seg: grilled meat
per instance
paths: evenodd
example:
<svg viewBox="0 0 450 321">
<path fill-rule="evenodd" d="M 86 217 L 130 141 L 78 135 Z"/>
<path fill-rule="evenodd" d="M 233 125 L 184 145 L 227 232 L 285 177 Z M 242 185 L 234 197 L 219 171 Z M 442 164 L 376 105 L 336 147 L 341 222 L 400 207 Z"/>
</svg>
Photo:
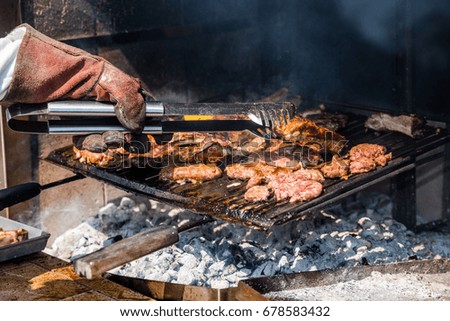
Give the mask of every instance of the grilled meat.
<svg viewBox="0 0 450 321">
<path fill-rule="evenodd" d="M 349 153 L 350 163 L 350 171 L 352 174 L 361 173 L 367 172 L 375 169 L 377 165 L 384 166 L 386 165 L 388 161 L 392 159 L 392 153 L 386 154 L 386 148 L 380 145 L 374 144 L 363 143 L 352 147 Z"/>
<path fill-rule="evenodd" d="M 316 125 L 312 121 L 294 117 L 290 123 L 278 129 L 290 142 L 279 140 L 272 141 L 267 149 L 265 140 L 246 131 L 241 132 L 217 133 L 175 133 L 169 142 L 159 145 L 151 135 L 147 135 L 146 145 L 143 149 L 147 152 L 138 152 L 128 148 L 130 141 L 124 147 L 109 149 L 102 153 L 91 153 L 75 145 L 74 150 L 80 162 L 106 167 L 116 166 L 122 162 L 134 164 L 140 164 L 135 158 L 160 159 L 170 158 L 174 163 L 200 162 L 209 163 L 218 162 L 229 156 L 247 156 L 251 154 L 260 154 L 265 161 L 275 166 L 294 167 L 311 166 L 316 165 L 322 161 L 321 153 L 328 151 L 336 153 L 342 149 L 344 137 Z M 267 160 L 267 152 L 276 154 L 269 155 L 271 161 Z"/>
<path fill-rule="evenodd" d="M 322 184 L 314 180 L 300 180 L 291 175 L 275 175 L 271 177 L 271 178 L 267 186 L 273 191 L 277 200 L 279 201 L 287 199 L 290 199 L 290 202 L 301 201 L 305 201 L 314 198 L 318 196 L 322 193 Z"/>
<path fill-rule="evenodd" d="M 351 148 L 350 153 L 349 151 L 350 160 L 354 161 L 362 157 L 371 158 L 375 158 L 384 155 L 386 151 L 386 147 L 376 144 L 372 144 L 364 143 L 355 146 Z"/>
<path fill-rule="evenodd" d="M 326 128 L 333 131 L 337 131 L 341 129 L 346 127 L 348 122 L 348 116 L 343 114 L 335 113 L 331 113 L 325 112 L 319 108 L 314 109 L 305 110 L 298 115 L 308 119 L 309 119 L 315 122 L 318 126 Z"/>
<path fill-rule="evenodd" d="M 339 156 L 338 155 L 334 155 L 331 162 L 328 164 L 324 165 L 321 169 L 322 172 L 325 177 L 330 178 L 339 178 L 347 176 L 349 172 L 349 165 L 350 161 L 345 159 L 339 158 Z"/>
<path fill-rule="evenodd" d="M 281 140 L 272 140 L 269 146 L 264 151 L 265 154 L 269 153 L 272 160 L 279 158 L 287 158 L 291 160 L 290 167 L 308 167 L 315 166 L 322 162 L 323 162 L 323 158 L 319 151 L 313 149 L 309 147 L 293 142 L 285 142 Z M 279 164 L 273 163 L 268 163 L 275 166 L 279 166 Z M 294 162 L 299 164 L 294 166 Z"/>
<path fill-rule="evenodd" d="M 229 165 L 225 168 L 225 172 L 228 177 L 232 179 L 237 179 L 246 180 L 258 175 L 259 171 L 256 167 L 255 164 L 251 164 L 243 163 L 245 164 L 238 163 L 236 164 Z"/>
<path fill-rule="evenodd" d="M 173 165 L 164 167 L 160 172 L 159 179 L 164 180 L 175 181 L 179 183 L 191 182 L 193 183 L 205 181 L 210 180 L 221 177 L 222 173 L 219 167 L 214 165 L 198 164 L 186 166 L 177 166 Z"/>
<path fill-rule="evenodd" d="M 105 152 L 101 153 L 97 153 L 93 152 L 83 149 L 79 149 L 73 145 L 73 150 L 75 154 L 75 159 L 77 159 L 82 163 L 95 165 L 99 167 L 103 167 L 108 168 L 120 166 L 123 163 L 127 153 L 122 148 L 114 149 L 109 149 Z"/>
<path fill-rule="evenodd" d="M 297 181 L 292 187 L 291 193 L 291 197 L 289 201 L 291 203 L 299 201 L 307 201 L 316 197 L 320 196 L 323 190 L 322 184 L 316 181 L 310 180 L 304 181 Z"/>
<path fill-rule="evenodd" d="M 384 167 L 392 158 L 392 153 L 388 153 L 388 154 L 377 156 L 379 157 L 374 158 L 374 160 L 376 164 Z"/>
<path fill-rule="evenodd" d="M 291 168 L 277 167 L 260 162 L 256 164 L 235 164 L 227 166 L 225 171 L 230 178 L 236 179 L 248 180 L 247 187 L 248 190 L 244 196 L 246 200 L 258 201 L 270 193 L 261 187 L 266 187 L 273 191 L 277 200 L 280 201 L 289 198 L 291 202 L 302 201 L 316 197 L 321 194 L 322 190 L 321 182 L 323 182 L 324 178 L 321 172 L 315 169 L 301 169 L 295 170 Z"/>
<path fill-rule="evenodd" d="M 266 146 L 266 141 L 262 138 L 251 133 L 247 131 L 243 131 L 241 132 L 233 132 L 223 133 L 233 150 L 233 154 L 240 155 L 248 155 L 252 153 L 257 153 L 263 151 Z"/>
<path fill-rule="evenodd" d="M 318 126 L 314 121 L 296 116 L 289 122 L 285 125 L 275 129 L 278 134 L 282 136 L 284 140 L 296 142 L 303 146 L 307 146 L 317 151 L 328 151 L 334 154 L 339 154 L 345 145 L 345 137 L 335 132 L 323 127 Z"/>
<path fill-rule="evenodd" d="M 292 171 L 292 175 L 288 175 L 290 176 L 297 180 L 311 180 L 319 182 L 324 182 L 325 179 L 320 171 L 315 169 L 300 169 L 293 172 Z"/>
<path fill-rule="evenodd" d="M 249 188 L 244 195 L 245 200 L 250 201 L 256 202 L 261 201 L 265 201 L 269 198 L 270 194 L 270 192 L 267 186 L 254 186 L 250 188 Z"/>
<path fill-rule="evenodd" d="M 372 129 L 376 131 L 393 131 L 402 133 L 411 137 L 415 139 L 419 138 L 423 136 L 426 120 L 422 117 L 415 115 L 404 115 L 394 116 L 389 114 L 383 113 L 376 113 L 369 116 L 365 123 L 365 127 Z"/>
<path fill-rule="evenodd" d="M 264 152 L 260 153 L 252 154 L 247 158 L 250 163 L 255 163 L 262 162 L 269 165 L 277 167 L 292 168 L 292 169 L 301 168 L 302 164 L 297 160 L 292 157 L 288 157 L 280 155 L 276 152 Z"/>
<path fill-rule="evenodd" d="M 375 161 L 373 159 L 365 157 L 361 157 L 352 161 L 351 162 L 349 167 L 351 174 L 363 173 L 371 171 L 375 169 L 377 165 Z"/>
<path fill-rule="evenodd" d="M 4 246 L 10 244 L 20 242 L 28 239 L 28 233 L 29 232 L 24 229 L 10 230 L 4 230 L 0 227 L 0 246 Z"/>
</svg>

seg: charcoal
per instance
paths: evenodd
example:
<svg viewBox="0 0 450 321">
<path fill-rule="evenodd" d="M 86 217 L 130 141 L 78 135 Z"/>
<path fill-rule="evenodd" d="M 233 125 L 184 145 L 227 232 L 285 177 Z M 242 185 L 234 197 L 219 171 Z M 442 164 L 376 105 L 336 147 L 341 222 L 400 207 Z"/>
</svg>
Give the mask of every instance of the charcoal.
<svg viewBox="0 0 450 321">
<path fill-rule="evenodd" d="M 255 277 L 328 269 L 344 268 L 366 264 L 379 264 L 405 261 L 411 258 L 421 259 L 450 258 L 450 238 L 445 234 L 437 232 L 424 232 L 417 235 L 392 218 L 392 201 L 388 195 L 372 193 L 362 193 L 333 207 L 333 214 L 321 214 L 324 218 L 319 220 L 317 215 L 305 216 L 301 221 L 273 227 L 268 233 L 218 220 L 197 228 L 181 233 L 179 242 L 108 272 L 110 273 L 166 282 L 187 284 L 218 288 L 237 286 L 240 280 Z M 199 217 L 187 212 L 153 201 L 137 202 L 129 198 L 121 201 L 119 206 L 110 203 L 100 209 L 96 215 L 58 237 L 46 252 L 66 260 L 70 260 L 102 247 L 107 239 L 120 235 L 126 237 L 136 234 L 142 229 L 161 224 L 172 225 Z"/>
<path fill-rule="evenodd" d="M 223 261 L 219 261 L 210 265 L 209 270 L 209 272 L 213 275 L 217 274 L 222 272 L 225 266 L 225 262 Z"/>
<path fill-rule="evenodd" d="M 131 199 L 127 197 L 123 197 L 120 202 L 120 203 L 119 207 L 125 210 L 127 209 L 131 209 L 136 205 L 134 201 Z"/>
<path fill-rule="evenodd" d="M 192 269 L 198 265 L 198 262 L 195 256 L 191 254 L 187 253 L 182 255 L 179 261 L 183 265 L 183 269 L 184 268 Z"/>
<path fill-rule="evenodd" d="M 212 288 L 219 289 L 225 289 L 229 287 L 230 285 L 230 284 L 227 280 L 221 279 L 214 279 L 210 281 L 210 285 Z"/>
<path fill-rule="evenodd" d="M 195 278 L 194 274 L 190 268 L 184 266 L 179 270 L 178 274 L 177 283 L 184 284 L 193 284 L 195 280 Z"/>
<path fill-rule="evenodd" d="M 262 272 L 263 275 L 267 276 L 271 276 L 275 275 L 278 270 L 279 270 L 278 265 L 276 262 L 270 261 L 266 263 L 264 268 Z"/>
</svg>

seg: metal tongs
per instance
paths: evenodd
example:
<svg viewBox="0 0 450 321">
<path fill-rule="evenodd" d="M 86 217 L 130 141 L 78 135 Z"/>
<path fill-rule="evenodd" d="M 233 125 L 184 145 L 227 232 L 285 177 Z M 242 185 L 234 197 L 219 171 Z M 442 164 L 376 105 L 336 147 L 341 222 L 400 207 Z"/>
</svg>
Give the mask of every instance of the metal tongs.
<svg viewBox="0 0 450 321">
<path fill-rule="evenodd" d="M 179 132 L 215 132 L 248 130 L 256 135 L 266 138 L 276 137 L 274 129 L 285 124 L 292 118 L 295 111 L 294 105 L 288 102 L 282 103 L 267 103 L 263 102 L 253 103 L 168 103 L 156 101 L 146 101 L 146 120 L 143 133 L 155 135 Z M 40 104 L 16 104 L 9 107 L 6 112 L 6 116 L 9 127 L 16 131 L 30 133 L 38 133 L 80 135 L 105 132 L 111 130 L 126 132 L 128 130 L 122 126 L 115 116 L 113 104 L 90 101 L 78 101 L 56 101 Z"/>
</svg>

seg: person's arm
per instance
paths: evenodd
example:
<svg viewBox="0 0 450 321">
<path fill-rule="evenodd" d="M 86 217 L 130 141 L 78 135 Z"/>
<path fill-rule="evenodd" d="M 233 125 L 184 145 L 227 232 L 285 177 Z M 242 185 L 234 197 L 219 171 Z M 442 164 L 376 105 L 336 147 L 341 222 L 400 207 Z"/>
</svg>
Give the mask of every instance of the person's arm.
<svg viewBox="0 0 450 321">
<path fill-rule="evenodd" d="M 108 101 L 114 103 L 116 115 L 123 126 L 135 133 L 139 133 L 142 129 L 145 118 L 145 105 L 140 81 L 126 74 L 102 58 L 50 38 L 37 31 L 27 24 L 23 24 L 14 30 L 6 37 L 12 47 L 14 53 L 10 65 L 7 60 L 2 68 L 1 81 L 5 81 L 6 92 L 0 102 L 15 103 L 41 103 L 55 100 L 82 99 L 91 99 L 99 101 Z M 14 42 L 14 34 L 23 32 L 21 43 Z M 8 54 L 4 59 L 8 60 Z M 15 58 L 15 67 L 13 62 Z"/>
<path fill-rule="evenodd" d="M 20 27 L 13 30 L 13 31 L 3 38 L 0 38 L 0 101 L 3 100 L 7 93 L 12 80 L 17 57 L 22 40 L 26 32 L 26 27 Z"/>
</svg>

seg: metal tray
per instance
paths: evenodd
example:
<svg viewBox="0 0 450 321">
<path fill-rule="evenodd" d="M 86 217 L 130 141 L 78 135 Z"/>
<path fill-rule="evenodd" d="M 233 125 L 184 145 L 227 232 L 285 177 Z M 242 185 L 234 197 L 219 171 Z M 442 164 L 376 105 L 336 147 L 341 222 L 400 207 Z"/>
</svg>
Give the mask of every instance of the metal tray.
<svg viewBox="0 0 450 321">
<path fill-rule="evenodd" d="M 20 257 L 34 253 L 42 251 L 46 246 L 48 240 L 50 236 L 50 234 L 46 232 L 25 224 L 8 219 L 0 216 L 0 227 L 6 230 L 18 229 L 22 228 L 28 231 L 28 239 L 20 242 L 7 245 L 3 246 L 0 246 L 0 262 L 2 262 Z"/>
</svg>

